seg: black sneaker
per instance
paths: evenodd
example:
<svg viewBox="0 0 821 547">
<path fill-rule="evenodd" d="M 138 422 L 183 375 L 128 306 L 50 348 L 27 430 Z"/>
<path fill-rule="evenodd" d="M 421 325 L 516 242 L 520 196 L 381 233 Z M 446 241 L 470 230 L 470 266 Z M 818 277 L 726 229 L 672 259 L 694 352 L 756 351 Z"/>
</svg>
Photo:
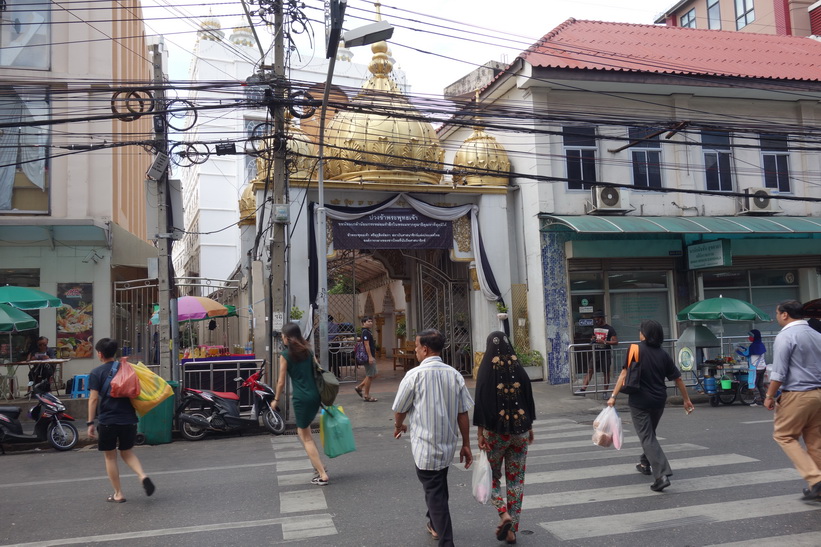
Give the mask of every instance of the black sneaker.
<svg viewBox="0 0 821 547">
<path fill-rule="evenodd" d="M 644 475 L 648 475 L 648 476 L 652 474 L 651 468 L 649 465 L 645 466 L 644 464 L 640 463 L 636 465 L 637 472 L 638 471 Z"/>
<path fill-rule="evenodd" d="M 658 479 L 650 486 L 651 490 L 658 492 L 662 491 L 671 484 L 668 478 L 665 476 L 659 479 Z"/>
</svg>

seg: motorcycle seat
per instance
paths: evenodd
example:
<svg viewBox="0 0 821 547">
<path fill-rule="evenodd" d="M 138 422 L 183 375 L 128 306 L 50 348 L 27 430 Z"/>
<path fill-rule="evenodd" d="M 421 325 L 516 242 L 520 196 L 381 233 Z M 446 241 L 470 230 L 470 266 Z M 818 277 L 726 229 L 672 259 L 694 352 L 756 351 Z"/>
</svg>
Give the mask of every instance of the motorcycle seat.
<svg viewBox="0 0 821 547">
<path fill-rule="evenodd" d="M 222 392 L 212 391 L 215 395 L 224 399 L 226 399 L 239 400 L 240 396 L 236 393 L 230 392 Z"/>
<path fill-rule="evenodd" d="M 20 415 L 21 411 L 21 407 L 11 406 L 0 406 L 0 414 L 3 414 L 13 419 L 18 419 Z"/>
<path fill-rule="evenodd" d="M 231 392 L 222 392 L 207 390 L 200 390 L 192 388 L 186 388 L 193 392 L 201 393 L 204 391 L 210 392 L 218 397 L 225 399 L 239 400 L 239 395 L 235 393 Z"/>
</svg>

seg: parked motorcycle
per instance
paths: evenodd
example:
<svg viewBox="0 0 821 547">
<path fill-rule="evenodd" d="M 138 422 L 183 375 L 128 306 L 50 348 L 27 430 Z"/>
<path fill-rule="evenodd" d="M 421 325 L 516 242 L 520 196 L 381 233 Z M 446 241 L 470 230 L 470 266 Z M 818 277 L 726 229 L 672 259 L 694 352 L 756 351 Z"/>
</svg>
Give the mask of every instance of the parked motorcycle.
<svg viewBox="0 0 821 547">
<path fill-rule="evenodd" d="M 32 391 L 38 402 L 29 412 L 31 419 L 35 421 L 34 433 L 30 434 L 24 433 L 19 417 L 22 409 L 16 406 L 0 406 L 0 451 L 5 454 L 2 443 L 34 443 L 48 441 L 56 450 L 65 451 L 72 449 L 77 443 L 79 437 L 77 429 L 71 422 L 75 419 L 64 412 L 66 408 L 57 397 L 51 394 L 49 380 L 45 380 L 33 386 Z"/>
<path fill-rule="evenodd" d="M 264 374 L 264 366 L 246 379 L 238 377 L 234 380 L 242 383 L 240 388 L 249 388 L 254 395 L 253 405 L 250 417 L 239 416 L 239 394 L 231 392 L 220 392 L 190 388 L 185 388 L 182 400 L 177 409 L 176 414 L 181 435 L 187 440 L 194 441 L 202 439 L 208 431 L 226 432 L 248 427 L 259 427 L 260 416 L 265 427 L 274 435 L 281 435 L 285 429 L 284 420 L 278 412 L 271 407 L 275 395 L 273 389 L 260 381 Z"/>
</svg>

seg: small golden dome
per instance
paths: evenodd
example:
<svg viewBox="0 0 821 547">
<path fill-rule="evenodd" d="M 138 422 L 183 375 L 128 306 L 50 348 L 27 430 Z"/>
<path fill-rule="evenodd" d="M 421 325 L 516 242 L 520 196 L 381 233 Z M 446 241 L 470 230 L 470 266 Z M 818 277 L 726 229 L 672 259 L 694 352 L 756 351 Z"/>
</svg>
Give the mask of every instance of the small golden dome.
<svg viewBox="0 0 821 547">
<path fill-rule="evenodd" d="M 256 194 L 254 188 L 254 184 L 250 183 L 246 185 L 246 186 L 241 195 L 239 202 L 239 214 L 240 218 L 239 223 L 240 226 L 250 225 L 252 226 L 256 224 Z"/>
<path fill-rule="evenodd" d="M 509 176 L 511 165 L 504 147 L 498 143 L 495 137 L 487 134 L 481 127 L 475 126 L 472 134 L 464 142 L 455 155 L 453 181 L 460 184 L 465 184 L 469 186 L 500 186 L 509 184 Z"/>
<path fill-rule="evenodd" d="M 244 26 L 234 28 L 232 33 L 229 38 L 230 42 L 236 45 L 248 47 L 253 47 L 255 44 L 254 38 L 250 27 Z"/>
<path fill-rule="evenodd" d="M 359 94 L 351 100 L 349 108 L 336 114 L 327 127 L 326 176 L 328 180 L 349 181 L 374 181 L 405 184 L 410 183 L 439 184 L 442 180 L 441 170 L 444 153 L 434 129 L 401 93 L 395 81 L 390 78 L 393 62 L 389 54 L 387 43 L 383 41 L 372 45 L 373 58 L 368 68 L 373 75 L 363 86 Z"/>
<path fill-rule="evenodd" d="M 197 33 L 198 39 L 219 42 L 224 38 L 225 34 L 221 29 L 221 25 L 217 19 L 212 18 L 203 20 L 200 24 L 200 29 Z"/>
</svg>

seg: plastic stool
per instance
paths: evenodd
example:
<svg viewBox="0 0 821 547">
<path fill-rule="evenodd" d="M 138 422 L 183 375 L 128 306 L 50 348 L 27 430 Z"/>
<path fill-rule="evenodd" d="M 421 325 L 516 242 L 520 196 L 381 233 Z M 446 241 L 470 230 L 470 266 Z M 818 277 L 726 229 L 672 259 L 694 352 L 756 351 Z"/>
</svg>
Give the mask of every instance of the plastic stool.
<svg viewBox="0 0 821 547">
<path fill-rule="evenodd" d="M 72 389 L 71 394 L 71 398 L 88 398 L 90 395 L 89 387 L 88 385 L 89 375 L 84 374 L 82 375 L 75 375 L 73 378 Z"/>
</svg>

